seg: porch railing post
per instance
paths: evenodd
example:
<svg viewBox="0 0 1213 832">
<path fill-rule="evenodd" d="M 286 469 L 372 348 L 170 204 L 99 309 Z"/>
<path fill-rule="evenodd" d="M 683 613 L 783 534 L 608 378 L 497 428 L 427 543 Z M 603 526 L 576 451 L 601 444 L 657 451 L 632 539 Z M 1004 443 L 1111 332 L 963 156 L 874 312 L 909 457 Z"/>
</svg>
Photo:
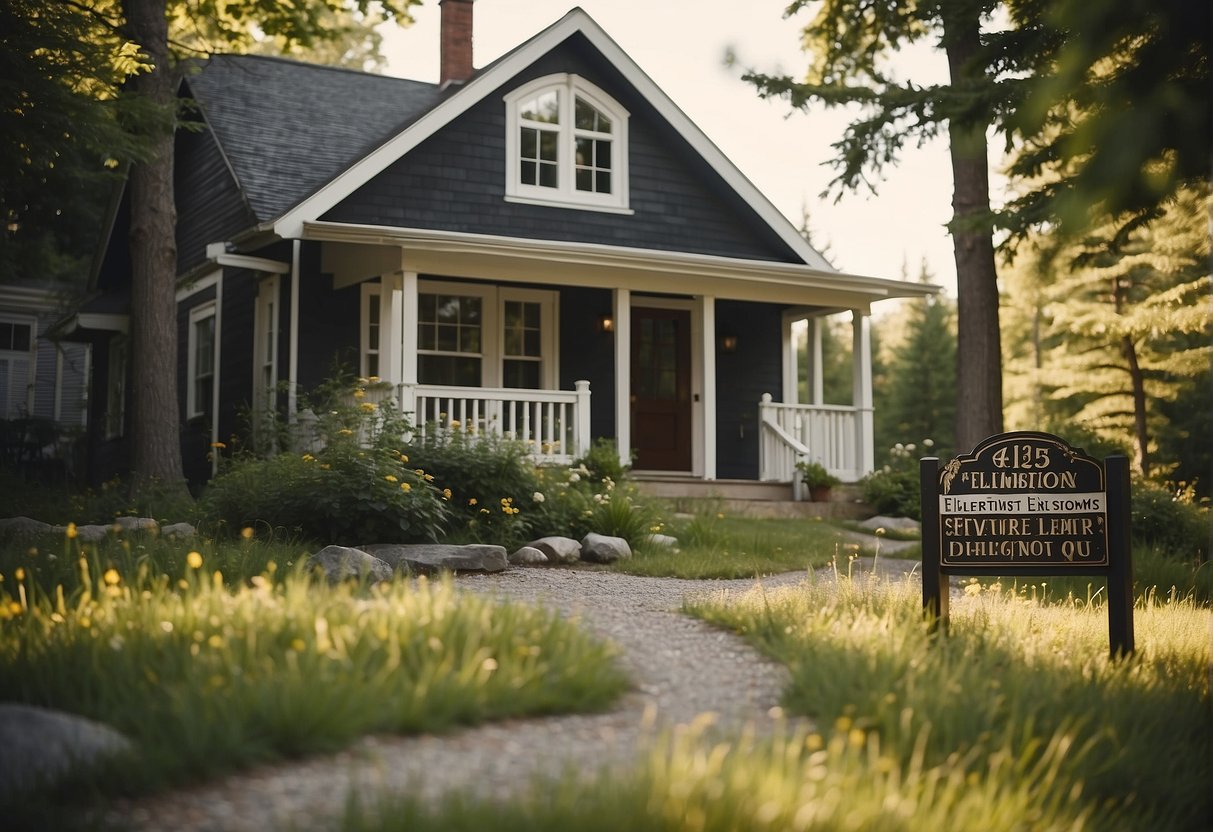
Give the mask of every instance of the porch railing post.
<svg viewBox="0 0 1213 832">
<path fill-rule="evenodd" d="M 576 415 L 573 440 L 575 456 L 583 456 L 590 450 L 590 382 L 586 380 L 577 380 L 574 385 L 576 396 Z"/>
</svg>

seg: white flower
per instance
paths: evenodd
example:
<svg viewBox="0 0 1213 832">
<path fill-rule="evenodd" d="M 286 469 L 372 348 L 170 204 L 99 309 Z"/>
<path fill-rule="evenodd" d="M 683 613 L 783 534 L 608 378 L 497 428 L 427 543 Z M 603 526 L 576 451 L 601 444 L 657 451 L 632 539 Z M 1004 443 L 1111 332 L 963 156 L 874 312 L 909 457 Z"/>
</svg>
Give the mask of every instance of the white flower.
<svg viewBox="0 0 1213 832">
<path fill-rule="evenodd" d="M 532 498 L 535 503 L 543 503 L 545 500 L 545 495 L 541 492 L 536 491 L 533 495 Z"/>
<path fill-rule="evenodd" d="M 932 448 L 935 444 L 932 439 L 927 438 L 923 440 L 923 444 L 925 448 Z"/>
<path fill-rule="evenodd" d="M 580 475 L 574 472 L 574 473 L 570 474 L 568 482 L 572 483 L 580 482 Z"/>
</svg>

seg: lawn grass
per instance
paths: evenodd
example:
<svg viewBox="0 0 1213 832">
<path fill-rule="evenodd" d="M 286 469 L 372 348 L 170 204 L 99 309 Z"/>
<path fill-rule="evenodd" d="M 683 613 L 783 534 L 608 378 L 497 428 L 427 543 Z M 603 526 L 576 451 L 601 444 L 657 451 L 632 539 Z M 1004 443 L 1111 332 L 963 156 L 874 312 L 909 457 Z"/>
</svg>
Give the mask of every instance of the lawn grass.
<svg viewBox="0 0 1213 832">
<path fill-rule="evenodd" d="M 921 618 L 921 597 L 912 586 L 843 581 L 837 588 L 820 583 L 689 604 L 688 612 L 738 632 L 789 666 L 793 680 L 784 701 L 787 713 L 809 718 L 773 738 L 725 737 L 695 725 L 658 740 L 633 768 L 596 778 L 535 784 L 503 807 L 463 793 L 432 809 L 404 796 L 350 808 L 343 828 L 351 832 L 407 830 L 715 830 L 766 829 L 935 831 L 943 829 L 1020 830 L 1191 830 L 1207 828 L 1212 812 L 1210 757 L 1208 610 L 1185 598 L 1143 600 L 1137 608 L 1138 653 L 1131 661 L 1114 662 L 1107 657 L 1106 611 L 1083 600 L 1042 601 L 1027 594 L 981 589 L 955 606 L 951 636 L 929 636 Z"/>
<path fill-rule="evenodd" d="M 82 715 L 115 727 L 136 742 L 137 753 L 55 793 L 1 807 L 0 813 L 36 811 L 40 803 L 137 793 L 186 783 L 268 760 L 335 750 L 368 733 L 438 731 L 462 724 L 519 715 L 598 710 L 610 704 L 628 685 L 612 650 L 548 610 L 457 593 L 451 581 L 401 580 L 370 587 L 349 583 L 332 587 L 302 572 L 303 552 L 289 544 L 233 543 L 184 545 L 138 533 L 83 547 L 69 540 L 59 554 L 8 545 L 0 553 L 0 701 L 28 703 Z M 65 567 L 75 572 L 75 580 L 55 583 Z"/>
<path fill-rule="evenodd" d="M 678 551 L 652 546 L 640 548 L 631 559 L 618 561 L 613 566 L 613 570 L 635 575 L 699 579 L 720 579 L 743 578 L 816 568 L 828 564 L 833 557 L 849 545 L 839 537 L 839 528 L 814 518 L 766 519 L 728 516 L 714 512 L 702 512 L 693 516 L 673 519 L 664 531 L 679 541 Z"/>
</svg>

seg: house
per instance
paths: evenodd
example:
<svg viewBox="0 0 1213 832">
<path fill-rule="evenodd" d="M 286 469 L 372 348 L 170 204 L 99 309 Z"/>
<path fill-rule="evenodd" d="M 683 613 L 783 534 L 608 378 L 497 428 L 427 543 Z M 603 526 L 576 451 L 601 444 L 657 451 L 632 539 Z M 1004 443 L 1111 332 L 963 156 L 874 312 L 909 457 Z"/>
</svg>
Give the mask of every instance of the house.
<svg viewBox="0 0 1213 832">
<path fill-rule="evenodd" d="M 29 475 L 58 477 L 77 475 L 82 464 L 79 442 L 85 430 L 90 352 L 86 344 L 56 341 L 48 337 L 55 321 L 62 316 L 69 299 L 66 289 L 29 281 L 0 285 L 0 464 Z"/>
<path fill-rule="evenodd" d="M 930 292 L 919 284 L 838 273 L 590 17 L 577 8 L 483 69 L 471 65 L 472 0 L 442 0 L 441 83 L 431 84 L 256 56 L 214 56 L 184 79 L 182 93 L 196 101 L 201 129 L 177 135 L 179 386 L 184 461 L 191 480 L 209 476 L 209 446 L 237 431 L 241 412 L 273 408 L 297 419 L 297 393 L 321 383 L 339 359 L 360 374 L 385 379 L 419 430 L 443 420 L 528 441 L 539 460 L 567 463 L 598 437 L 612 438 L 638 473 L 709 481 L 725 479 L 791 481 L 795 460 L 810 456 L 850 481 L 873 465 L 868 315 L 874 301 Z M 124 202 L 120 202 L 94 285 L 99 294 L 80 330 L 95 346 L 94 464 L 99 471 L 122 464 L 126 367 L 121 301 L 129 275 Z M 854 313 L 854 408 L 821 405 L 820 356 L 798 369 L 792 332 L 846 309 Z M 800 373 L 808 374 L 811 402 L 795 401 Z"/>
</svg>

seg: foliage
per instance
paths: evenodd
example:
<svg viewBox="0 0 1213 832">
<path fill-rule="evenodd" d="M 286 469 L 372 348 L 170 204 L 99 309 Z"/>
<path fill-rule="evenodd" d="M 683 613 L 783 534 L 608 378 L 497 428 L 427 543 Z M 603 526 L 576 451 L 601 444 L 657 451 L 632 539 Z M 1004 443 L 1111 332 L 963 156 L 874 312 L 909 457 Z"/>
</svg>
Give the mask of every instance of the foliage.
<svg viewBox="0 0 1213 832">
<path fill-rule="evenodd" d="M 1132 484 L 1131 507 L 1133 540 L 1135 544 L 1152 548 L 1167 556 L 1180 560 L 1208 560 L 1210 545 L 1210 514 L 1207 501 L 1203 504 L 1197 500 L 1191 488 L 1168 488 L 1152 482 L 1138 480 Z"/>
<path fill-rule="evenodd" d="M 48 523 L 64 525 L 69 522 L 84 524 L 105 524 L 123 516 L 148 517 L 165 522 L 194 521 L 198 511 L 192 500 L 185 498 L 175 489 L 163 488 L 153 480 L 136 489 L 131 483 L 117 478 L 102 483 L 96 488 L 81 489 L 67 483 L 44 483 L 7 468 L 0 466 L 0 493 L 4 494 L 4 516 L 25 516 Z"/>
<path fill-rule="evenodd" d="M 841 480 L 832 474 L 820 463 L 807 460 L 802 460 L 797 462 L 795 466 L 804 484 L 810 488 L 832 487 L 840 484 Z"/>
<path fill-rule="evenodd" d="M 919 457 L 917 445 L 897 443 L 888 451 L 888 462 L 882 467 L 865 476 L 860 482 L 863 500 L 874 508 L 878 514 L 905 517 L 921 520 Z M 934 441 L 928 438 L 923 440 L 923 455 L 934 454 Z"/>
<path fill-rule="evenodd" d="M 1164 474 L 1181 463 L 1175 456 L 1154 461 L 1157 434 L 1168 435 L 1164 426 L 1171 415 L 1181 419 L 1189 407 L 1204 417 L 1206 429 L 1186 437 L 1187 450 L 1192 455 L 1185 479 L 1208 474 L 1191 464 L 1211 455 L 1207 416 L 1199 396 L 1180 401 L 1181 392 L 1193 393 L 1193 383 L 1208 376 L 1213 319 L 1207 302 L 1209 290 L 1208 188 L 1183 190 L 1156 220 L 1138 227 L 1122 241 L 1113 242 L 1114 229 L 1106 224 L 1080 242 L 1060 246 L 1047 238 L 1035 239 L 1022 251 L 1009 278 L 1007 371 L 1009 396 L 1008 419 L 1020 423 L 1043 417 L 1086 426 L 1106 440 L 1132 448 L 1136 468 L 1147 475 L 1160 468 Z"/>
<path fill-rule="evenodd" d="M 296 568 L 275 567 L 264 555 L 292 550 L 251 541 L 234 544 L 194 543 L 195 550 L 138 535 L 83 548 L 68 540 L 61 559 L 78 574 L 66 588 L 48 589 L 32 572 L 51 555 L 19 553 L 24 566 L 13 569 L 6 550 L 0 590 L 0 700 L 36 704 L 86 716 L 116 727 L 134 741 L 138 751 L 97 775 L 94 785 L 106 794 L 156 789 L 283 757 L 332 751 L 369 732 L 435 732 L 466 723 L 512 716 L 598 709 L 608 705 L 626 687 L 611 650 L 549 611 L 456 593 L 452 582 L 391 582 L 368 588 L 351 582 L 331 587 Z M 237 565 L 234 574 L 217 571 L 220 564 Z M 79 799 L 69 791 L 47 800 Z"/>
<path fill-rule="evenodd" d="M 405 543 L 437 540 L 448 522 L 450 493 L 437 486 L 434 475 L 419 467 L 404 450 L 402 438 L 409 429 L 395 402 L 388 397 L 376 404 L 365 399 L 377 389 L 363 378 L 345 400 L 333 395 L 333 384 L 322 390 L 322 408 L 313 450 L 284 452 L 268 458 L 238 457 L 225 465 L 203 493 L 200 510 L 205 518 L 230 532 L 249 527 L 279 529 L 317 541 L 354 545 L 376 542 Z"/>
</svg>

